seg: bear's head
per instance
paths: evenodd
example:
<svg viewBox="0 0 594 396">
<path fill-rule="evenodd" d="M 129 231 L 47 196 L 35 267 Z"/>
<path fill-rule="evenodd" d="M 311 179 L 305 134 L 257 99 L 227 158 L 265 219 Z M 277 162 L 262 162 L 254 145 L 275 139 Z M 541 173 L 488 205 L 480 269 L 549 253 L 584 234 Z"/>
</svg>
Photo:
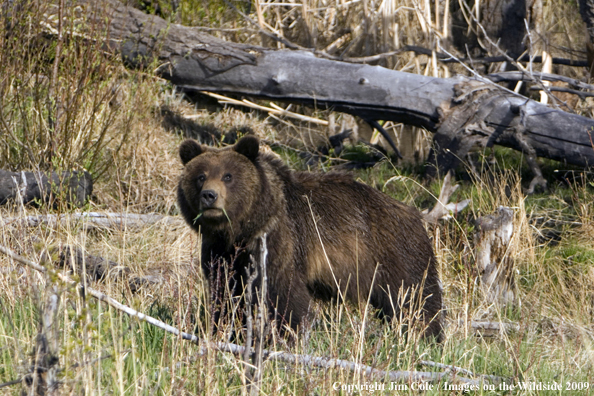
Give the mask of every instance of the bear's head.
<svg viewBox="0 0 594 396">
<path fill-rule="evenodd" d="M 259 139 L 253 136 L 245 136 L 234 145 L 221 149 L 217 149 L 201 145 L 194 140 L 185 140 L 180 147 L 180 157 L 185 167 L 181 178 L 178 192 L 182 212 L 190 224 L 214 229 L 241 222 L 249 209 L 257 198 L 260 183 L 258 170 L 256 165 L 259 152 Z"/>
</svg>

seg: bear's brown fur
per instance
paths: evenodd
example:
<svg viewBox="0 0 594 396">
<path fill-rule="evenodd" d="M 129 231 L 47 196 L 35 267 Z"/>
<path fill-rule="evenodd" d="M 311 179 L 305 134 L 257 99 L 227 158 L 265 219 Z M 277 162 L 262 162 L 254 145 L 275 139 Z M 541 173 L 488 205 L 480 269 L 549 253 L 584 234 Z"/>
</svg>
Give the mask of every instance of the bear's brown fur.
<svg viewBox="0 0 594 396">
<path fill-rule="evenodd" d="M 418 294 L 414 299 L 422 310 L 421 320 L 427 327 L 425 334 L 441 339 L 442 332 L 441 319 L 442 294 L 432 247 L 417 210 L 395 200 L 375 189 L 355 181 L 349 174 L 334 172 L 324 174 L 292 171 L 275 156 L 259 152 L 259 141 L 255 136 L 245 136 L 233 146 L 218 149 L 202 146 L 192 140 L 185 140 L 180 147 L 180 156 L 185 166 L 178 188 L 178 204 L 188 224 L 202 235 L 201 265 L 207 278 L 220 278 L 225 265 L 231 275 L 229 287 L 237 297 L 242 294 L 251 255 L 257 255 L 259 238 L 266 233 L 268 254 L 267 264 L 269 299 L 278 319 L 296 329 L 307 313 L 311 298 L 329 300 L 338 296 L 338 286 L 346 299 L 356 302 L 369 300 L 387 319 L 399 315 L 398 297 L 410 289 L 422 290 L 421 299 Z M 211 288 L 213 299 L 218 300 L 224 296 Z M 410 298 L 403 303 L 409 308 Z"/>
</svg>

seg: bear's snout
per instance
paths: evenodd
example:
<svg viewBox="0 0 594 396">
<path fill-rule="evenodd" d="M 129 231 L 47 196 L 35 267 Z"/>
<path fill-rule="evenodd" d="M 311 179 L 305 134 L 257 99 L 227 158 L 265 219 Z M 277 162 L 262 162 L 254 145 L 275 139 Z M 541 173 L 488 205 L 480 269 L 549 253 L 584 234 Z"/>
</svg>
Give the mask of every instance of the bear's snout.
<svg viewBox="0 0 594 396">
<path fill-rule="evenodd" d="M 201 191 L 200 196 L 201 203 L 203 207 L 208 208 L 212 206 L 218 198 L 218 194 L 213 190 L 205 190 Z"/>
</svg>

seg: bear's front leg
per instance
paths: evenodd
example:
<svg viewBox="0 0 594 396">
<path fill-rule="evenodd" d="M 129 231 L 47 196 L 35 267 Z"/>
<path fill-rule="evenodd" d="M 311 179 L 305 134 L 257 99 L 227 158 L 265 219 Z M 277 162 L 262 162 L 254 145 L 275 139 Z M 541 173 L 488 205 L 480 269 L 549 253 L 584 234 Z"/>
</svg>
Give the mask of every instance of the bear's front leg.
<svg viewBox="0 0 594 396">
<path fill-rule="evenodd" d="M 269 278 L 269 287 L 268 306 L 271 314 L 270 317 L 275 319 L 277 329 L 284 335 L 289 327 L 294 331 L 297 331 L 307 316 L 312 297 L 301 276 L 297 275 L 295 270 L 283 273 L 283 276 Z"/>
</svg>

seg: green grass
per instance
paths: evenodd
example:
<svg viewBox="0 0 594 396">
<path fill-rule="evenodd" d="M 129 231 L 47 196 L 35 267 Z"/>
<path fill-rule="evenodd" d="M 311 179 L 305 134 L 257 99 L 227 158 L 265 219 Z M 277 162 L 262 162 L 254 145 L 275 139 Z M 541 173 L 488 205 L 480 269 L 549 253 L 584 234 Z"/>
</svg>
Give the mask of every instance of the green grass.
<svg viewBox="0 0 594 396">
<path fill-rule="evenodd" d="M 530 380 L 537 384 L 582 383 L 592 377 L 590 330 L 593 297 L 589 279 L 594 270 L 594 247 L 586 226 L 593 219 L 580 217 L 591 203 L 594 193 L 589 186 L 556 187 L 549 195 L 519 196 L 518 186 L 512 186 L 516 192 L 509 197 L 492 196 L 516 177 L 512 170 L 494 178 L 486 184 L 462 182 L 458 199 L 472 198 L 470 212 L 487 213 L 497 204 L 524 205 L 525 214 L 555 212 L 557 220 L 565 218 L 582 220 L 582 229 L 560 225 L 561 240 L 555 245 L 535 242 L 537 234 L 522 235 L 516 248 L 520 304 L 497 308 L 484 299 L 476 287 L 463 252 L 468 251 L 473 217 L 463 212 L 453 221 L 442 224 L 439 255 L 448 316 L 447 338 L 442 346 L 427 344 L 401 334 L 404 329 L 397 325 L 389 326 L 373 318 L 363 324 L 362 313 L 354 306 L 322 306 L 315 308 L 314 323 L 293 346 L 278 346 L 294 352 L 357 361 L 386 370 L 436 370 L 418 365 L 419 360 L 428 360 L 459 366 L 477 373 L 501 376 L 509 386 Z M 65 315 L 61 322 L 63 342 L 60 356 L 64 386 L 75 394 L 90 391 L 118 394 L 241 394 L 244 390 L 241 359 L 211 350 L 204 356 L 196 356 L 197 348 L 143 322 L 139 322 L 89 299 L 83 300 L 70 288 L 62 293 Z M 189 232 L 174 236 L 168 228 L 91 233 L 83 242 L 92 250 L 104 245 L 105 255 L 143 271 L 164 261 L 173 268 L 184 262 L 173 249 L 187 257 L 196 253 L 196 240 L 188 244 Z M 0 360 L 0 381 L 6 382 L 21 376 L 36 336 L 36 291 L 28 281 L 12 292 L 19 281 L 11 277 L 2 300 Z M 212 339 L 204 309 L 205 288 L 173 279 L 175 290 L 144 291 L 139 295 L 130 295 L 115 284 L 103 285 L 108 293 L 141 311 L 207 339 Z M 264 392 L 272 394 L 327 394 L 337 384 L 356 384 L 351 374 L 334 370 L 318 370 L 271 362 L 266 365 Z M 418 182 L 417 174 L 396 171 L 390 163 L 384 162 L 373 168 L 356 172 L 359 179 L 418 207 L 439 192 L 438 180 L 427 187 Z M 483 320 L 486 313 L 489 320 L 517 323 L 518 330 L 493 337 L 478 337 L 462 322 L 466 317 Z M 67 229 L 45 230 L 48 239 L 73 237 Z M 422 394 L 444 394 L 446 385 L 442 382 Z M 562 394 L 557 391 L 516 391 L 509 394 Z M 107 358 L 82 367 L 72 368 L 74 364 L 109 355 Z M 495 390 L 479 390 L 474 394 L 502 394 L 497 384 Z M 568 194 L 573 197 L 568 203 L 557 198 Z M 364 326 L 366 338 L 359 337 Z M 582 390 L 575 394 L 588 394 L 589 390 Z M 521 245 L 531 239 L 533 245 Z M 410 390 L 401 394 L 416 394 Z"/>
<path fill-rule="evenodd" d="M 63 386 L 75 394 L 92 389 L 113 394 L 189 394 L 241 394 L 243 390 L 238 358 L 211 350 L 206 356 L 196 356 L 196 347 L 150 326 L 95 303 L 88 303 L 88 312 L 92 325 L 75 326 L 88 319 L 80 316 L 64 320 L 62 329 L 64 338 L 71 341 L 61 350 L 61 361 L 66 360 L 72 364 L 102 356 L 111 355 L 106 359 L 97 361 L 82 368 L 66 368 L 62 374 Z M 452 335 L 441 348 L 421 343 L 411 346 L 401 339 L 394 338 L 394 331 L 374 320 L 367 330 L 369 337 L 365 341 L 363 361 L 390 370 L 429 369 L 414 365 L 416 359 L 429 360 L 459 366 L 475 372 L 505 377 L 509 386 L 525 380 L 543 384 L 574 382 L 587 382 L 591 376 L 591 367 L 575 367 L 583 346 L 575 339 L 564 340 L 563 349 L 551 351 L 551 337 L 545 337 L 541 331 L 527 327 L 508 337 L 489 339 Z M 282 394 L 326 393 L 337 383 L 349 385 L 359 383 L 347 373 L 330 370 L 321 373 L 315 369 L 301 368 L 279 363 L 269 363 L 266 367 L 264 389 L 265 393 Z M 354 350 L 358 349 L 357 333 L 344 318 L 340 322 L 330 321 L 320 323 L 309 331 L 309 343 L 297 348 L 298 352 L 356 360 Z M 9 310 L 0 322 L 5 333 L 18 335 L 19 341 L 26 345 L 28 339 L 34 338 L 35 330 L 31 325 L 36 319 L 34 305 L 25 304 Z M 8 381 L 17 377 L 24 362 L 13 355 L 13 347 L 3 343 L 0 358 L 0 381 Z M 422 394 L 435 395 L 443 394 L 445 382 L 433 384 L 433 389 Z M 495 385 L 495 391 L 481 390 L 474 394 L 501 394 L 499 385 Z M 535 391 L 522 394 L 561 394 L 558 392 L 539 392 Z M 83 338 L 86 334 L 95 332 L 102 336 Z M 21 354 L 21 360 L 31 351 L 25 349 Z M 12 317 L 13 324 L 8 323 L 7 317 Z M 378 394 L 394 394 L 388 390 Z M 301 375 L 302 369 L 310 374 Z M 401 394 L 417 394 L 412 391 Z M 149 313 L 159 313 L 149 309 Z"/>
</svg>

